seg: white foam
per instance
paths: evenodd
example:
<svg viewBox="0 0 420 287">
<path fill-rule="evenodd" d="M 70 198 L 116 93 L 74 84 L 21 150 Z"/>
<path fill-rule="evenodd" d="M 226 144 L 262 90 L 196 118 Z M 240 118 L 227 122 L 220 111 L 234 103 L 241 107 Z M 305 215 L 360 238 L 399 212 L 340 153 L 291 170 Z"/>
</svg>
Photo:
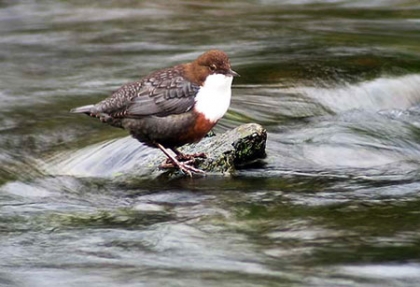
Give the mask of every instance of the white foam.
<svg viewBox="0 0 420 287">
<path fill-rule="evenodd" d="M 385 77 L 359 83 L 355 85 L 348 85 L 340 87 L 328 88 L 306 87 L 292 88 L 291 92 L 300 94 L 315 99 L 323 105 L 335 112 L 342 112 L 354 109 L 358 109 L 372 111 L 376 111 L 392 109 L 400 109 L 404 110 L 409 108 L 416 104 L 420 103 L 420 75 L 416 74 L 409 75 L 393 78 L 387 78 Z"/>
</svg>

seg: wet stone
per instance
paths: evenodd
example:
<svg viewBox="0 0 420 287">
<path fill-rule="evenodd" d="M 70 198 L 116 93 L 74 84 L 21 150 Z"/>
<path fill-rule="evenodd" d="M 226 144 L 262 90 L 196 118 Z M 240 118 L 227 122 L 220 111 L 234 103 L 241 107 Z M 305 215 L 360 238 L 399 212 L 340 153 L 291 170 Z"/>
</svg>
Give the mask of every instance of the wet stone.
<svg viewBox="0 0 420 287">
<path fill-rule="evenodd" d="M 238 169 L 244 168 L 250 165 L 263 160 L 267 156 L 265 151 L 267 136 L 267 132 L 261 125 L 254 123 L 250 123 L 241 125 L 220 135 L 216 135 L 204 138 L 200 143 L 185 146 L 179 149 L 183 153 L 188 154 L 205 153 L 207 158 L 196 158 L 194 164 L 198 168 L 206 172 L 206 173 L 227 175 L 232 174 Z M 163 170 L 159 170 L 159 165 L 165 157 L 159 156 L 154 163 L 156 167 L 154 174 L 163 172 L 167 176 L 179 176 L 183 173 L 177 169 Z M 148 165 L 151 163 L 143 163 Z"/>
</svg>

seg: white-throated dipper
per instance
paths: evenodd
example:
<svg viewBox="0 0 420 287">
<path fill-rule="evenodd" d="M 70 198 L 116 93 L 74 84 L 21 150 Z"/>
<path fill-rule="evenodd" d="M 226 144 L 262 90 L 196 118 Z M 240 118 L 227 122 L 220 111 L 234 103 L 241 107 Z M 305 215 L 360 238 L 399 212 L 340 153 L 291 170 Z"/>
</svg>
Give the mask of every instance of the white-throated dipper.
<svg viewBox="0 0 420 287">
<path fill-rule="evenodd" d="M 90 116 L 99 118 L 100 120 L 113 126 L 128 130 L 132 136 L 148 146 L 160 148 L 174 165 L 190 176 L 194 173 L 203 173 L 203 171 L 192 166 L 189 161 L 182 161 L 191 157 L 180 152 L 177 148 L 183 145 L 200 141 L 214 126 L 223 116 L 229 108 L 231 97 L 231 85 L 234 76 L 239 76 L 236 72 L 232 70 L 228 56 L 221 50 L 209 50 L 192 62 L 156 71 L 138 81 L 126 84 L 114 92 L 111 96 L 96 104 L 79 107 L 71 110 L 72 113 L 84 113 Z M 172 150 L 176 156 L 172 155 L 168 149 Z"/>
</svg>

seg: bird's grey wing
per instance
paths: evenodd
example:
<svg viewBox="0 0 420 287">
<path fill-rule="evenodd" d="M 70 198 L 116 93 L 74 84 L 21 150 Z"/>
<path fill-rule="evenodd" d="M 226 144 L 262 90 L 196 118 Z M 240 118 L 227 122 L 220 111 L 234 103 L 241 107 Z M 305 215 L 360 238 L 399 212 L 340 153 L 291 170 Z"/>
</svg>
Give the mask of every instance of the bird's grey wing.
<svg viewBox="0 0 420 287">
<path fill-rule="evenodd" d="M 195 102 L 195 97 L 200 87 L 181 76 L 181 69 L 177 65 L 176 67 L 159 71 L 152 74 L 140 81 L 127 84 L 123 86 L 116 91 L 109 97 L 94 106 L 93 114 L 106 114 L 115 118 L 129 117 L 133 118 L 153 115 L 158 116 L 166 116 L 172 114 L 184 113 L 192 108 Z"/>
<path fill-rule="evenodd" d="M 185 80 L 182 76 L 178 76 L 178 77 L 152 82 L 151 87 L 140 94 L 131 101 L 127 108 L 126 113 L 127 117 L 138 117 L 150 115 L 165 116 L 172 114 L 178 114 L 186 112 L 192 108 L 195 102 L 195 97 L 199 89 L 199 86 L 190 82 Z"/>
</svg>

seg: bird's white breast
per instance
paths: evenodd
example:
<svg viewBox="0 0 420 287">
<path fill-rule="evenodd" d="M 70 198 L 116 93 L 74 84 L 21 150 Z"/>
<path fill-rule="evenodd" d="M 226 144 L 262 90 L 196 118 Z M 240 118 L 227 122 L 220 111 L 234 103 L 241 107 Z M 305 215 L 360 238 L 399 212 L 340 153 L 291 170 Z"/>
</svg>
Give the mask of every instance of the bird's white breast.
<svg viewBox="0 0 420 287">
<path fill-rule="evenodd" d="M 233 80 L 233 76 L 228 76 L 221 74 L 214 74 L 208 76 L 205 81 L 203 85 L 200 89 L 195 99 L 196 103 L 195 106 L 195 110 L 203 114 L 205 118 L 212 122 L 217 122 L 225 114 L 229 107 L 231 99 L 231 85 Z"/>
</svg>

